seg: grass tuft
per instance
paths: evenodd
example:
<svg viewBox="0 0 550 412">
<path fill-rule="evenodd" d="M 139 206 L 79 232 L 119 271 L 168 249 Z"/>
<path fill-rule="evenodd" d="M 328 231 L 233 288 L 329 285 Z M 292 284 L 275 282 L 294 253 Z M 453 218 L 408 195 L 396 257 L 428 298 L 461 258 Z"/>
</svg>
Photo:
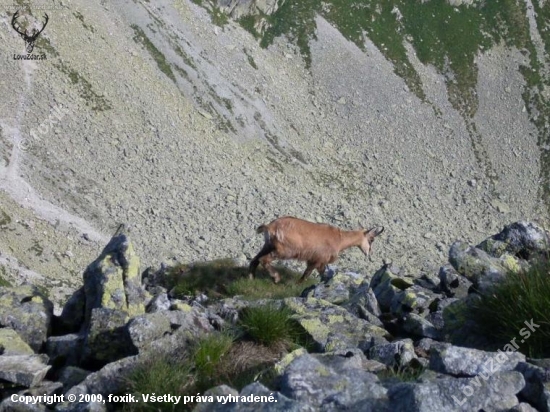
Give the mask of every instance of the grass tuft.
<svg viewBox="0 0 550 412">
<path fill-rule="evenodd" d="M 247 308 L 241 313 L 240 326 L 248 337 L 253 341 L 268 347 L 283 346 L 290 346 L 298 343 L 303 333 L 303 331 L 295 319 L 292 318 L 292 313 L 287 307 L 279 308 L 275 305 L 270 304 L 261 306 Z"/>
<path fill-rule="evenodd" d="M 490 341 L 500 346 L 508 344 L 515 338 L 519 346 L 517 350 L 531 357 L 550 357 L 550 347 L 547 343 L 550 339 L 550 261 L 535 265 L 527 271 L 518 273 L 509 273 L 503 282 L 499 283 L 489 292 L 482 294 L 480 299 L 472 305 L 469 311 L 469 317 L 475 321 L 479 334 L 486 337 Z M 541 327 L 535 327 L 533 331 L 526 325 L 532 321 Z"/>
<path fill-rule="evenodd" d="M 283 267 L 277 267 L 283 281 L 275 285 L 265 270 L 259 268 L 255 280 L 248 279 L 248 268 L 238 266 L 230 259 L 220 259 L 209 262 L 197 263 L 192 265 L 180 264 L 168 270 L 165 277 L 165 287 L 171 290 L 173 296 L 180 297 L 205 293 L 212 299 L 239 296 L 247 300 L 266 299 L 281 299 L 286 297 L 299 296 L 302 290 L 316 282 L 312 279 L 300 285 L 295 284 L 301 275 Z"/>
</svg>

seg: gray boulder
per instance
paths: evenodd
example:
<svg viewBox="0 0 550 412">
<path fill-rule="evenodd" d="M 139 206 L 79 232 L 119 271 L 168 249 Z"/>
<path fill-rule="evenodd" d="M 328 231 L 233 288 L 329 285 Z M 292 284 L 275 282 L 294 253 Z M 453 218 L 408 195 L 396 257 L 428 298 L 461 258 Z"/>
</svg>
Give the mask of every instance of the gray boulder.
<svg viewBox="0 0 550 412">
<path fill-rule="evenodd" d="M 130 320 L 127 325 L 128 334 L 133 344 L 138 350 L 149 345 L 153 341 L 162 337 L 171 332 L 171 324 L 169 319 L 165 312 L 156 312 L 138 316 Z"/>
<path fill-rule="evenodd" d="M 400 328 L 404 331 L 408 333 L 417 337 L 428 338 L 439 340 L 442 336 L 441 330 L 437 328 L 429 320 L 414 313 L 409 313 L 403 317 L 400 321 Z"/>
<path fill-rule="evenodd" d="M 51 367 L 47 365 L 48 359 L 46 355 L 11 355 L 13 356 L 2 355 L 0 358 L 0 379 L 13 383 L 19 386 L 30 387 L 38 386 L 42 381 Z"/>
<path fill-rule="evenodd" d="M 355 291 L 348 301 L 342 306 L 355 316 L 365 320 L 372 324 L 383 327 L 383 323 L 378 319 L 382 312 L 381 311 L 376 296 L 370 286 L 370 281 L 363 281 Z"/>
<path fill-rule="evenodd" d="M 444 411 L 449 412 L 462 411 L 466 412 L 477 411 L 494 412 L 506 410 L 515 406 L 519 403 L 516 394 L 523 388 L 525 381 L 519 372 L 509 371 L 507 372 L 498 372 L 489 376 L 486 380 L 478 376 L 474 378 L 455 378 L 447 376 L 441 376 L 425 379 L 417 383 L 402 383 L 391 386 L 388 392 L 392 412 L 423 412 Z"/>
<path fill-rule="evenodd" d="M 23 285 L 16 288 L 0 287 L 0 327 L 13 329 L 35 352 L 39 352 L 45 342 L 50 331 L 51 322 L 53 315 L 53 303 L 39 291 L 36 287 L 29 285 Z"/>
<path fill-rule="evenodd" d="M 364 280 L 364 276 L 354 273 L 349 272 L 347 273 L 338 272 L 325 282 L 322 282 L 305 291 L 302 297 L 312 297 L 325 300 L 331 303 L 339 305 L 347 302 L 356 291 Z"/>
<path fill-rule="evenodd" d="M 544 412 L 550 412 L 550 368 L 546 368 L 525 362 L 519 362 L 516 368 L 524 377 L 526 382 L 525 388 L 521 391 L 520 395 L 532 404 L 536 406 L 539 411 Z"/>
<path fill-rule="evenodd" d="M 413 286 L 414 282 L 404 277 L 398 268 L 394 266 L 385 265 L 374 274 L 370 283 L 370 287 L 373 291 L 380 308 L 384 312 L 389 312 L 394 297 L 402 291 Z"/>
<path fill-rule="evenodd" d="M 53 363 L 59 367 L 62 365 L 64 366 L 77 365 L 80 361 L 81 352 L 84 336 L 80 334 L 69 334 L 67 335 L 49 337 L 46 343 L 46 352 Z"/>
<path fill-rule="evenodd" d="M 82 382 L 91 372 L 77 367 L 72 366 L 68 366 L 61 369 L 58 374 L 58 381 L 63 384 L 64 392 Z"/>
<path fill-rule="evenodd" d="M 429 312 L 430 308 L 435 308 L 440 298 L 440 296 L 425 288 L 415 285 L 410 287 L 395 294 L 392 299 L 390 305 L 390 311 L 395 316 L 400 317 L 412 312 L 425 316 Z"/>
<path fill-rule="evenodd" d="M 284 300 L 284 305 L 294 312 L 294 317 L 298 322 L 316 343 L 318 350 L 328 352 L 340 349 L 357 348 L 355 347 L 365 348 L 370 345 L 373 338 L 377 338 L 382 339 L 389 336 L 388 332 L 381 327 L 370 324 L 364 320 L 356 317 L 351 314 L 345 309 L 320 299 L 288 298 Z"/>
<path fill-rule="evenodd" d="M 477 247 L 492 256 L 498 258 L 506 253 L 522 259 L 528 260 L 534 257 L 546 256 L 550 248 L 549 233 L 533 223 L 522 221 L 518 221 L 507 226 L 499 233 L 481 242 Z"/>
<path fill-rule="evenodd" d="M 128 316 L 127 312 L 119 310 L 103 308 L 94 308 L 91 312 L 91 317 L 84 343 L 82 359 L 82 365 L 95 369 L 108 363 L 113 362 L 122 358 L 137 354 L 137 350 L 134 346 L 126 328 L 126 324 L 128 320 Z"/>
<path fill-rule="evenodd" d="M 287 397 L 312 407 L 304 410 L 359 410 L 359 404 L 362 411 L 378 411 L 384 409 L 387 403 L 386 389 L 380 383 L 375 375 L 355 366 L 355 362 L 351 361 L 347 364 L 343 363 L 338 367 L 338 371 L 312 355 L 305 353 L 292 360 L 285 369 L 281 377 L 280 392 Z"/>
<path fill-rule="evenodd" d="M 525 362 L 525 355 L 518 352 L 506 352 L 500 351 L 494 352 L 490 352 L 469 348 L 455 346 L 445 343 L 441 343 L 432 346 L 430 353 L 430 368 L 434 371 L 456 376 L 462 376 L 491 375 L 498 371 L 507 371 L 514 370 L 519 362 Z"/>
<path fill-rule="evenodd" d="M 369 349 L 368 354 L 370 359 L 378 361 L 389 367 L 403 367 L 408 365 L 413 359 L 417 359 L 412 339 L 403 339 L 384 344 L 376 345 Z"/>
<path fill-rule="evenodd" d="M 55 334 L 60 335 L 80 332 L 84 322 L 86 303 L 86 296 L 84 288 L 83 286 L 73 293 L 63 307 L 62 314 L 57 318 Z"/>
<path fill-rule="evenodd" d="M 470 288 L 472 284 L 467 278 L 459 274 L 454 268 L 451 264 L 446 264 L 440 268 L 439 273 L 440 285 L 441 291 L 449 297 L 462 298 L 467 296 Z"/>
</svg>

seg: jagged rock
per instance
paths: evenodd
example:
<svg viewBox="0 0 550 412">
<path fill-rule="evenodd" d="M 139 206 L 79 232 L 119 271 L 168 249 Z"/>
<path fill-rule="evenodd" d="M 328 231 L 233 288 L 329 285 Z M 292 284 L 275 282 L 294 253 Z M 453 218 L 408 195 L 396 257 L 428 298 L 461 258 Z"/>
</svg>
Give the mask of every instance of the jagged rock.
<svg viewBox="0 0 550 412">
<path fill-rule="evenodd" d="M 22 339 L 16 331 L 10 328 L 0 328 L 0 350 L 2 355 L 27 355 L 34 354 L 34 352 L 30 346 Z"/>
<path fill-rule="evenodd" d="M 498 372 L 489 376 L 487 380 L 479 376 L 472 378 L 455 378 L 447 376 L 433 377 L 418 383 L 400 383 L 390 387 L 388 392 L 391 412 L 422 412 L 445 411 L 449 412 L 460 411 L 478 411 L 493 412 L 502 411 L 514 407 L 519 402 L 515 395 L 523 388 L 525 381 L 519 372 L 509 371 L 507 372 Z"/>
<path fill-rule="evenodd" d="M 141 279 L 139 269 L 139 258 L 135 253 L 131 243 L 125 234 L 119 233 L 113 237 L 96 260 L 88 266 L 84 273 L 84 289 L 86 298 L 85 321 L 85 329 L 90 325 L 93 309 L 101 308 L 124 312 L 131 317 L 145 313 L 145 303 L 147 296 L 145 291 L 141 284 Z"/>
<path fill-rule="evenodd" d="M 51 320 L 53 315 L 53 305 L 50 300 L 41 293 L 36 287 L 28 285 L 23 285 L 15 288 L 0 287 L 0 326 L 6 328 L 10 328 L 16 331 L 21 338 L 36 352 L 39 352 L 49 333 Z"/>
<path fill-rule="evenodd" d="M 435 293 L 440 293 L 441 291 L 440 285 L 440 281 L 437 275 L 425 273 L 418 277 L 413 280 L 414 284 L 425 289 L 427 289 Z"/>
<path fill-rule="evenodd" d="M 427 314 L 429 308 L 433 307 L 435 310 L 435 306 L 440 299 L 440 297 L 429 290 L 416 285 L 414 285 L 404 290 L 399 292 L 394 295 L 390 304 L 390 310 L 393 315 L 399 317 L 412 312 L 419 314 Z"/>
<path fill-rule="evenodd" d="M 75 333 L 79 332 L 84 322 L 86 303 L 86 296 L 83 286 L 73 293 L 64 306 L 61 314 L 56 321 L 56 327 L 53 334 L 60 335 Z"/>
<path fill-rule="evenodd" d="M 31 403 L 33 402 L 22 402 L 20 396 L 44 396 L 61 395 L 62 385 L 61 383 L 48 381 L 43 380 L 40 385 L 35 387 L 26 389 L 17 393 L 13 400 L 11 396 L 7 397 L 0 404 L 0 412 L 27 412 L 48 411 L 53 405 L 53 400 L 50 402 Z"/>
<path fill-rule="evenodd" d="M 281 377 L 280 392 L 290 398 L 312 407 L 311 411 L 316 410 L 322 406 L 323 410 L 357 410 L 360 404 L 363 411 L 376 411 L 384 408 L 387 402 L 386 390 L 379 382 L 378 378 L 374 374 L 364 371 L 352 358 L 347 362 L 343 359 L 338 359 L 338 364 L 332 362 L 332 366 L 327 366 L 326 357 L 324 363 L 313 355 L 305 353 L 294 358 L 286 367 Z"/>
<path fill-rule="evenodd" d="M 468 245 L 462 242 L 458 241 L 451 246 L 449 253 L 449 261 L 458 272 L 472 282 L 474 288 L 479 291 L 486 291 L 505 278 L 508 272 L 517 272 L 521 270 L 521 266 L 515 257 L 508 254 L 504 254 L 498 258 L 492 257 L 482 250 Z"/>
<path fill-rule="evenodd" d="M 433 345 L 430 351 L 430 368 L 434 371 L 456 376 L 471 376 L 492 374 L 498 371 L 507 371 L 514 370 L 519 362 L 525 362 L 525 355 L 518 352 L 504 352 L 499 350 L 496 352 L 490 352 L 469 348 L 455 346 L 445 343 Z"/>
<path fill-rule="evenodd" d="M 108 394 L 121 393 L 126 389 L 128 374 L 132 372 L 137 365 L 137 356 L 132 356 L 106 365 L 97 372 L 89 374 L 83 381 L 66 392 L 65 400 L 68 394 L 73 394 L 77 396 L 80 394 L 101 394 L 106 397 Z M 63 404 L 57 405 L 56 410 L 66 412 L 73 412 L 74 404 L 70 402 L 66 402 Z M 84 407 L 89 407 L 94 408 L 96 404 L 93 403 L 89 404 L 80 404 Z"/>
<path fill-rule="evenodd" d="M 475 321 L 470 315 L 469 308 L 471 305 L 476 304 L 481 297 L 477 294 L 473 293 L 462 299 L 447 299 L 439 303 L 439 309 L 436 314 L 441 313 L 443 320 L 443 330 L 444 340 L 452 343 L 456 345 L 472 347 L 486 347 L 489 343 L 487 338 L 478 334 L 478 326 Z M 433 319 L 430 315 L 428 318 Z"/>
<path fill-rule="evenodd" d="M 460 275 L 454 268 L 451 264 L 446 264 L 440 268 L 439 275 L 441 290 L 449 297 L 462 298 L 467 296 L 470 288 L 472 284 L 466 277 Z"/>
<path fill-rule="evenodd" d="M 67 366 L 59 371 L 58 381 L 62 383 L 64 391 L 65 391 L 77 385 L 85 379 L 91 372 L 77 367 L 71 366 Z"/>
<path fill-rule="evenodd" d="M 47 410 L 45 405 L 41 404 L 29 404 L 11 400 L 11 396 L 3 400 L 0 404 L 0 412 L 46 412 Z"/>
<path fill-rule="evenodd" d="M 312 297 L 325 300 L 331 303 L 339 305 L 348 301 L 350 297 L 359 287 L 363 281 L 364 277 L 358 274 L 349 272 L 350 273 L 337 273 L 325 282 L 320 283 L 305 291 L 302 297 Z"/>
<path fill-rule="evenodd" d="M 158 312 L 154 313 L 146 314 L 135 317 L 127 323 L 127 331 L 134 346 L 139 350 L 139 349 L 149 345 L 153 341 L 171 332 L 171 324 L 166 312 Z"/>
<path fill-rule="evenodd" d="M 125 357 L 137 354 L 137 351 L 133 345 L 127 330 L 125 326 L 128 320 L 127 312 L 119 310 L 103 308 L 94 308 L 91 313 L 91 318 L 85 340 L 82 360 L 82 364 L 94 368 L 98 367 Z"/>
<path fill-rule="evenodd" d="M 3 355 L 0 358 L 0 379 L 26 387 L 34 387 L 40 384 L 51 367 L 47 365 L 48 359 L 46 355 L 15 355 L 11 356 Z"/>
<path fill-rule="evenodd" d="M 295 313 L 294 317 L 317 344 L 318 350 L 325 351 L 331 351 L 358 347 L 365 348 L 371 344 L 372 338 L 383 338 L 388 336 L 387 331 L 377 326 L 369 324 L 369 323 L 352 315 L 346 310 L 323 300 L 311 298 L 307 299 L 301 298 L 288 298 L 284 300 L 284 305 L 290 309 Z"/>
<path fill-rule="evenodd" d="M 349 312 L 358 317 L 366 320 L 370 323 L 379 326 L 383 326 L 382 322 L 377 318 L 381 315 L 381 311 L 374 293 L 370 286 L 370 281 L 363 281 L 347 303 L 345 303 L 342 307 L 346 308 Z"/>
<path fill-rule="evenodd" d="M 481 242 L 477 247 L 492 256 L 499 258 L 506 253 L 519 258 L 527 260 L 536 257 L 545 257 L 550 249 L 550 238 L 547 232 L 533 223 L 523 221 L 519 221 L 504 227 L 501 232 Z"/>
<path fill-rule="evenodd" d="M 408 365 L 412 360 L 417 358 L 415 352 L 413 343 L 411 339 L 403 339 L 380 345 L 376 345 L 370 349 L 368 353 L 370 359 L 376 360 L 384 364 L 389 367 L 393 367 L 397 366 L 400 367 Z"/>
<path fill-rule="evenodd" d="M 537 407 L 538 410 L 542 412 L 550 412 L 550 369 L 534 365 L 530 363 L 520 362 L 515 369 L 525 377 L 526 384 L 520 394 L 525 399 Z"/>
<path fill-rule="evenodd" d="M 379 305 L 382 311 L 386 312 L 390 310 L 391 302 L 398 293 L 412 286 L 415 284 L 402 276 L 401 275 L 399 269 L 394 266 L 385 265 L 374 274 L 369 286 L 373 290 Z"/>
<path fill-rule="evenodd" d="M 73 366 L 78 364 L 80 360 L 81 350 L 84 338 L 84 336 L 80 334 L 68 334 L 68 335 L 49 337 L 46 343 L 46 352 L 54 365 L 58 366 L 67 366 L 71 365 Z"/>
<path fill-rule="evenodd" d="M 168 297 L 167 293 L 161 293 L 157 295 L 153 297 L 153 298 L 147 307 L 147 313 L 151 313 L 168 310 L 170 309 L 171 303 Z"/>
<path fill-rule="evenodd" d="M 400 326 L 402 330 L 418 337 L 422 337 L 436 339 L 441 339 L 442 335 L 441 331 L 436 328 L 430 321 L 414 313 L 408 313 L 400 322 Z"/>
</svg>

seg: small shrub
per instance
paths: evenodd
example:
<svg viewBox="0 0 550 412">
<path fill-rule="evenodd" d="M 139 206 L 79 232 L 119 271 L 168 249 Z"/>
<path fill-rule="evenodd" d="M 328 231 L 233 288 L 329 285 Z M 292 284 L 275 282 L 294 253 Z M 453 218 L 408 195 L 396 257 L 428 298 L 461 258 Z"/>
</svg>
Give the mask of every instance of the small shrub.
<svg viewBox="0 0 550 412">
<path fill-rule="evenodd" d="M 480 299 L 471 307 L 469 315 L 476 323 L 478 332 L 497 345 L 501 346 L 509 343 L 515 338 L 519 347 L 518 351 L 532 357 L 550 357 L 550 347 L 548 343 L 550 336 L 550 263 L 546 262 L 535 265 L 527 271 L 518 273 L 509 273 L 503 281 L 495 286 L 491 291 L 481 295 Z M 528 328 L 526 323 L 532 320 L 537 325 L 541 325 L 533 331 Z"/>
<path fill-rule="evenodd" d="M 271 304 L 262 306 L 248 308 L 243 311 L 241 316 L 240 325 L 246 335 L 253 341 L 272 348 L 276 345 L 284 345 L 288 346 L 299 343 L 300 339 L 304 333 L 300 326 L 292 317 L 292 313 L 287 307 L 280 308 Z"/>
</svg>

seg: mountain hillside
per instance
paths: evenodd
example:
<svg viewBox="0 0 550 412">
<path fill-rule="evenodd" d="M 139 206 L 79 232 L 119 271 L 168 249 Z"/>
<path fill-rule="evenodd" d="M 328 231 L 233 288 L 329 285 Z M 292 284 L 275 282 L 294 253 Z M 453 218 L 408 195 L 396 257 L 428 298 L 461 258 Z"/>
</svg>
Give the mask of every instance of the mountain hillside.
<svg viewBox="0 0 550 412">
<path fill-rule="evenodd" d="M 254 228 L 279 216 L 290 215 L 349 228 L 385 225 L 386 231 L 374 245 L 372 263 L 356 250 L 347 251 L 338 264 L 351 270 L 374 272 L 386 259 L 416 275 L 434 270 L 447 260 L 446 251 L 456 238 L 475 244 L 514 220 L 532 220 L 544 225 L 548 216 L 548 99 L 549 3 L 540 1 L 370 1 L 190 1 L 186 0 L 34 1 L 31 7 L 19 0 L 22 27 L 41 27 L 44 10 L 50 18 L 32 53 L 46 55 L 46 60 L 20 60 L 26 45 L 10 25 L 15 9 L 0 9 L 0 48 L 4 57 L 0 73 L 0 276 L 15 285 L 30 280 L 64 295 L 81 283 L 81 273 L 121 223 L 127 224 L 145 266 L 228 257 L 247 259 L 259 251 L 262 240 Z"/>
</svg>

